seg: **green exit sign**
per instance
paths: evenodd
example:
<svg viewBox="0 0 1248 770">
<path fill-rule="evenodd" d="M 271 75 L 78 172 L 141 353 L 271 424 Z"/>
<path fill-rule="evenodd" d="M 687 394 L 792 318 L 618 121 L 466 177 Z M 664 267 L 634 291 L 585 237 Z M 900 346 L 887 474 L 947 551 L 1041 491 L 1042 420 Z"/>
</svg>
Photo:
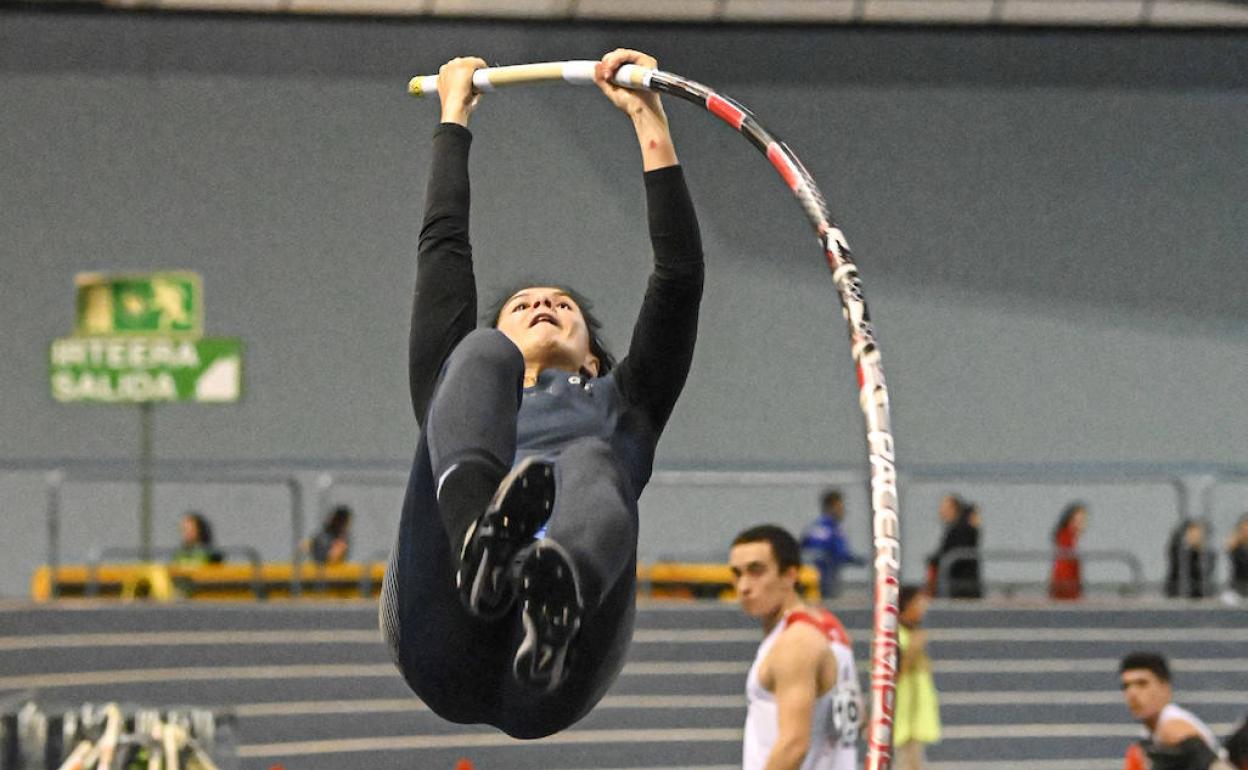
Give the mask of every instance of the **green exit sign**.
<svg viewBox="0 0 1248 770">
<path fill-rule="evenodd" d="M 71 337 L 54 340 L 50 350 L 50 384 L 53 398 L 61 402 L 116 403 L 172 402 L 227 403 L 238 401 L 242 391 L 242 342 L 236 338 L 185 339 L 153 337 Z"/>
<path fill-rule="evenodd" d="M 77 299 L 76 334 L 86 336 L 149 335 L 198 337 L 202 335 L 203 317 L 201 279 L 189 270 L 142 274 L 116 274 L 82 273 L 75 277 Z"/>
</svg>

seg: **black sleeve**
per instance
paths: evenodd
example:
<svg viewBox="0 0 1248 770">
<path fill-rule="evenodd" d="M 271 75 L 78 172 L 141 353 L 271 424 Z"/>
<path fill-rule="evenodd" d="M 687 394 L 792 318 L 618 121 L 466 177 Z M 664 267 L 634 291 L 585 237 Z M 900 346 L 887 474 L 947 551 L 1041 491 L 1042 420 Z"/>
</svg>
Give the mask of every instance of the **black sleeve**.
<svg viewBox="0 0 1248 770">
<path fill-rule="evenodd" d="M 472 264 L 472 251 L 468 236 L 470 192 L 468 172 L 468 158 L 472 135 L 465 127 L 443 122 L 434 133 L 423 223 L 420 235 L 409 345 L 409 381 L 413 408 L 418 422 L 423 421 L 443 364 L 458 342 L 476 327 L 477 299 Z"/>
<path fill-rule="evenodd" d="M 1199 737 L 1193 736 L 1172 747 L 1166 747 L 1150 744 L 1145 745 L 1145 752 L 1149 759 L 1153 770 L 1208 770 L 1220 757 Z"/>
<path fill-rule="evenodd" d="M 1224 741 L 1224 746 L 1228 753 L 1230 760 L 1234 766 L 1239 767 L 1248 766 L 1248 719 L 1246 719 L 1241 726 Z"/>
<path fill-rule="evenodd" d="M 657 431 L 662 430 L 684 385 L 692 361 L 704 275 L 703 255 L 697 219 L 681 167 L 677 165 L 645 173 L 649 228 L 654 256 L 654 264 L 641 310 L 633 332 L 628 354 L 618 367 L 616 378 L 623 396 L 646 411 Z"/>
<path fill-rule="evenodd" d="M 967 522 L 962 522 L 955 525 L 951 530 L 946 542 L 949 550 L 956 548 L 978 548 L 979 533 L 977 528 Z"/>
</svg>

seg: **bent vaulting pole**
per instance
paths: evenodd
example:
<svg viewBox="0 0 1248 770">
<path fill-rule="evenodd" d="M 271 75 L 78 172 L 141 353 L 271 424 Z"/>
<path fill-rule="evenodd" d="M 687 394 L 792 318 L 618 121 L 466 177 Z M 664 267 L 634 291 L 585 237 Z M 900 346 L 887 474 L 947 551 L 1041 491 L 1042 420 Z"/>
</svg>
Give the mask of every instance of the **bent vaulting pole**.
<svg viewBox="0 0 1248 770">
<path fill-rule="evenodd" d="M 892 765 L 892 737 L 897 660 L 898 596 L 900 563 L 899 512 L 894 447 L 889 414 L 889 399 L 874 330 L 865 300 L 862 283 L 843 233 L 833 222 L 824 198 L 806 169 L 787 145 L 763 127 L 746 107 L 704 85 L 672 73 L 626 64 L 618 69 L 613 81 L 618 85 L 669 94 L 701 106 L 742 134 L 767 158 L 801 206 L 815 232 L 839 295 L 857 374 L 860 406 L 864 415 L 869 465 L 874 547 L 874 608 L 871 650 L 871 711 L 868 725 L 866 770 L 888 770 Z M 559 80 L 574 84 L 592 84 L 596 61 L 562 61 L 487 68 L 476 70 L 472 81 L 477 90 L 485 92 L 512 85 Z M 437 76 L 417 76 L 409 82 L 408 93 L 421 96 L 437 93 Z"/>
</svg>

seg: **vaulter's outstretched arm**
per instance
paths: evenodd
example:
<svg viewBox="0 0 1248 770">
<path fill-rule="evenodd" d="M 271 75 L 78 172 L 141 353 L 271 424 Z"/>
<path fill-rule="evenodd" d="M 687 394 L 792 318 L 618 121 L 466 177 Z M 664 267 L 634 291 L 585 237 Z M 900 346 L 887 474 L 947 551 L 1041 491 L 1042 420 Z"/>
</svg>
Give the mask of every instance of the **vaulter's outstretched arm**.
<svg viewBox="0 0 1248 770">
<path fill-rule="evenodd" d="M 424 420 L 441 367 L 459 341 L 476 327 L 477 300 L 469 233 L 470 186 L 468 172 L 468 159 L 472 136 L 466 125 L 481 96 L 471 86 L 472 72 L 487 65 L 482 58 L 459 58 L 444 64 L 439 73 L 442 120 L 434 134 L 423 224 L 419 241 L 416 282 L 409 342 L 409 382 L 414 412 L 418 422 Z"/>
<path fill-rule="evenodd" d="M 704 274 L 702 248 L 696 214 L 678 161 L 666 117 L 658 93 L 617 87 L 610 79 L 621 65 L 629 63 L 657 69 L 657 60 L 636 50 L 618 49 L 605 55 L 596 69 L 595 80 L 602 92 L 631 119 L 643 159 L 650 235 L 654 254 L 654 266 L 627 355 L 617 371 L 617 380 L 626 397 L 643 406 L 657 429 L 662 430 L 682 389 L 692 361 Z"/>
</svg>

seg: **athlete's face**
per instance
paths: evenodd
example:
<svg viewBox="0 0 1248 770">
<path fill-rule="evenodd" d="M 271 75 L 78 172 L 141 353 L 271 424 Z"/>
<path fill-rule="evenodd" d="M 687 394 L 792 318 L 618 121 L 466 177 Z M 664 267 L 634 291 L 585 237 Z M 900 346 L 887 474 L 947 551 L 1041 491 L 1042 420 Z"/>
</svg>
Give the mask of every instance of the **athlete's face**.
<svg viewBox="0 0 1248 770">
<path fill-rule="evenodd" d="M 538 364 L 545 368 L 554 368 L 572 371 L 587 371 L 594 375 L 598 374 L 599 360 L 590 352 L 589 333 L 583 314 L 571 297 L 555 287 L 530 287 L 517 292 L 504 303 L 496 325 L 521 351 L 527 364 Z"/>
<path fill-rule="evenodd" d="M 1121 674 L 1121 685 L 1126 703 L 1134 718 L 1142 722 L 1154 722 L 1161 711 L 1172 699 L 1171 683 L 1161 679 L 1149 669 L 1129 669 Z"/>
<path fill-rule="evenodd" d="M 798 569 L 794 567 L 781 571 L 769 542 L 752 542 L 733 546 L 730 552 L 729 564 L 740 604 L 744 612 L 751 617 L 762 618 L 779 614 L 788 600 L 794 595 Z"/>
</svg>

